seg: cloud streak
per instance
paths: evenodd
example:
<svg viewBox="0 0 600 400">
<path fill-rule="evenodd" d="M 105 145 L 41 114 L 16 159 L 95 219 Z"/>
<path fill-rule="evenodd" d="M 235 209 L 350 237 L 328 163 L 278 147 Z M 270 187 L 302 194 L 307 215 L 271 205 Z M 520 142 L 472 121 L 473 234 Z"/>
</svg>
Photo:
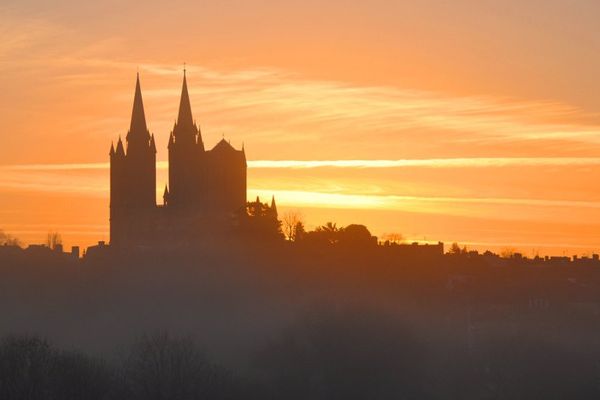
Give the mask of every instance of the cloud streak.
<svg viewBox="0 0 600 400">
<path fill-rule="evenodd" d="M 599 143 L 600 130 L 598 126 L 566 122 L 586 117 L 582 111 L 566 104 L 550 101 L 519 101 L 488 96 L 455 97 L 438 93 L 385 86 L 360 86 L 344 82 L 305 80 L 278 70 L 248 70 L 227 74 L 200 68 L 197 71 L 203 84 L 191 90 L 203 104 L 209 99 L 222 110 L 234 110 L 239 117 L 252 118 L 263 113 L 285 115 L 284 126 L 320 126 L 324 132 L 354 136 L 363 132 L 395 132 L 411 129 L 425 129 L 431 131 L 452 131 L 466 134 L 463 141 L 497 140 L 504 139 L 521 141 L 525 140 L 564 139 Z M 557 120 L 563 121 L 559 123 L 547 122 Z"/>
<path fill-rule="evenodd" d="M 527 101 L 489 96 L 454 96 L 434 92 L 386 86 L 370 86 L 330 80 L 309 80 L 282 70 L 271 68 L 251 68 L 226 72 L 199 65 L 189 65 L 190 93 L 195 110 L 202 110 L 203 115 L 210 115 L 214 125 L 208 128 L 226 129 L 256 143 L 256 139 L 265 139 L 272 143 L 317 140 L 334 141 L 341 138 L 352 143 L 359 143 L 372 138 L 374 133 L 395 145 L 418 132 L 443 143 L 451 140 L 456 144 L 536 141 L 542 149 L 544 142 L 560 140 L 600 145 L 600 125 L 580 122 L 597 120 L 597 116 L 590 115 L 574 106 L 556 101 Z M 144 97 L 163 105 L 148 115 L 150 124 L 163 130 L 175 116 L 179 87 L 173 86 L 171 78 L 182 74 L 179 68 L 170 64 L 148 63 L 136 63 L 89 57 L 63 56 L 49 62 L 61 69 L 88 67 L 88 72 L 72 73 L 69 81 L 89 85 L 98 80 L 105 85 L 111 70 L 132 71 L 139 67 L 144 81 L 150 76 L 156 82 L 153 88 L 144 90 Z M 118 95 L 119 99 L 130 100 L 131 94 L 129 90 Z M 119 127 L 113 127 L 112 132 L 118 131 Z"/>
<path fill-rule="evenodd" d="M 600 165 L 600 158 L 581 158 L 573 157 L 557 158 L 548 157 L 544 158 L 449 158 L 382 160 L 257 160 L 248 162 L 249 168 L 266 169 L 284 169 L 335 168 L 458 168 L 506 167 L 533 166 L 587 166 Z"/>
<path fill-rule="evenodd" d="M 247 162 L 249 169 L 303 169 L 326 168 L 370 169 L 387 168 L 487 168 L 515 167 L 578 166 L 600 166 L 600 157 L 484 157 L 482 158 L 443 158 L 423 159 L 341 160 L 251 160 Z M 79 170 L 108 170 L 110 165 L 107 161 L 102 163 L 72 163 L 0 165 L 0 171 L 56 171 Z M 158 169 L 167 169 L 169 164 L 165 161 L 160 161 L 156 164 Z"/>
<path fill-rule="evenodd" d="M 360 193 L 353 189 L 339 186 L 333 188 L 324 183 L 311 180 L 306 183 L 306 189 L 296 190 L 286 190 L 276 186 L 271 186 L 274 182 L 264 185 L 258 180 L 253 185 L 260 184 L 249 189 L 248 197 L 253 198 L 258 195 L 262 197 L 274 195 L 280 204 L 289 206 L 340 209 L 402 210 L 407 211 L 443 213 L 460 207 L 462 213 L 475 214 L 474 206 L 500 206 L 575 209 L 600 209 L 600 201 L 508 197 L 492 196 L 453 196 L 407 195 L 401 192 L 392 194 L 384 193 Z M 89 174 L 107 167 L 102 163 L 95 164 L 62 164 L 59 168 L 73 168 L 77 171 L 84 171 L 73 175 L 71 169 L 39 169 L 42 165 L 33 166 L 38 169 L 26 169 L 6 170 L 0 176 L 0 190 L 13 190 L 49 193 L 67 193 L 74 196 L 108 197 L 108 183 L 105 174 Z M 157 188 L 157 196 L 162 193 L 162 188 Z M 30 166 L 18 166 L 22 168 Z"/>
<path fill-rule="evenodd" d="M 537 207 L 582 208 L 600 209 L 600 201 L 554 200 L 523 198 L 459 197 L 406 196 L 396 195 L 372 195 L 316 192 L 312 191 L 258 190 L 251 189 L 249 195 L 256 195 L 272 193 L 278 200 L 280 204 L 303 207 L 345 208 L 356 209 L 379 209 L 416 211 L 426 209 L 422 206 L 429 204 L 438 204 L 503 205 Z"/>
</svg>

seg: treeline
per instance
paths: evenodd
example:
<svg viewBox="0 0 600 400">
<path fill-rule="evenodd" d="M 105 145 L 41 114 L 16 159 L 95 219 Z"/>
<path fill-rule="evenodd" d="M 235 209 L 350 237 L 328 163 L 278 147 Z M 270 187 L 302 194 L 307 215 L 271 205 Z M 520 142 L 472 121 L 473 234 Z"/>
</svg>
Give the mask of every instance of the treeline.
<svg viewBox="0 0 600 400">
<path fill-rule="evenodd" d="M 140 399 L 146 400 L 161 399 L 223 399 L 252 398 L 241 395 L 246 391 L 243 382 L 236 378 L 225 369 L 211 363 L 190 339 L 175 339 L 165 333 L 139 338 L 118 362 L 111 362 L 76 351 L 67 351 L 59 349 L 40 337 L 34 336 L 6 336 L 0 345 L 0 398 L 7 400 L 19 399 L 36 400 L 59 399 L 63 400 Z"/>
<path fill-rule="evenodd" d="M 536 338 L 499 338 L 478 350 L 460 349 L 446 343 L 430 343 L 417 339 L 405 330 L 373 316 L 357 318 L 337 314 L 321 318 L 310 318 L 289 328 L 268 342 L 250 362 L 252 369 L 233 371 L 211 361 L 195 342 L 187 338 L 177 338 L 164 333 L 140 337 L 116 357 L 101 358 L 73 350 L 63 350 L 36 336 L 8 336 L 0 341 L 0 397 L 4 400 L 97 400 L 288 399 L 292 400 L 373 399 L 531 399 L 597 398 L 600 393 L 598 382 L 599 365 L 592 355 L 576 353 Z M 444 351 L 432 354 L 432 349 L 444 344 Z"/>
<path fill-rule="evenodd" d="M 259 238 L 263 240 L 284 241 L 321 246 L 333 245 L 337 244 L 351 246 L 372 246 L 377 244 L 377 237 L 373 236 L 365 225 L 353 224 L 343 227 L 338 227 L 336 223 L 330 222 L 316 227 L 312 230 L 306 230 L 304 221 L 300 213 L 295 211 L 285 212 L 279 220 L 266 204 L 251 202 L 248 206 L 248 212 L 238 216 L 236 227 L 231 233 L 245 238 Z M 400 238 L 401 234 L 396 236 Z"/>
<path fill-rule="evenodd" d="M 595 333 L 600 329 L 599 306 L 600 271 L 591 268 L 546 270 L 509 266 L 495 269 L 461 254 L 430 260 L 390 256 L 387 251 L 372 251 L 359 246 L 344 246 L 343 234 L 333 224 L 315 229 L 331 247 L 311 246 L 294 245 L 244 241 L 206 244 L 187 253 L 155 250 L 99 253 L 80 262 L 53 252 L 7 251 L 0 263 L 0 335 L 16 332 L 37 332 L 53 341 L 31 336 L 10 336 L 0 340 L 0 399 L 15 399 L 268 399 L 406 399 L 597 398 L 600 393 L 600 344 Z M 149 334 L 132 341 L 139 333 L 168 329 L 170 334 Z"/>
</svg>

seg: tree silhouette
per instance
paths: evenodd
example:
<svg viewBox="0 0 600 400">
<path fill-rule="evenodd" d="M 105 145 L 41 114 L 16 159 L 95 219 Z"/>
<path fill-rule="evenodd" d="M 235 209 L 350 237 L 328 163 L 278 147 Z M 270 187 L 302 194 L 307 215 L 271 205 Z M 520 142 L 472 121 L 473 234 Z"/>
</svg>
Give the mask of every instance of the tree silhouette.
<svg viewBox="0 0 600 400">
<path fill-rule="evenodd" d="M 105 399 L 111 388 L 112 374 L 109 368 L 102 362 L 75 352 L 60 351 L 52 347 L 46 340 L 33 336 L 8 336 L 0 344 L 0 398 L 4 400 L 45 400 L 49 399 L 72 400 L 86 399 L 93 400 Z"/>
<path fill-rule="evenodd" d="M 351 224 L 338 231 L 337 235 L 338 241 L 341 245 L 362 247 L 370 245 L 376 245 L 377 243 L 375 238 L 374 238 L 366 227 L 367 226 L 356 224 Z"/>
<path fill-rule="evenodd" d="M 302 221 L 298 221 L 294 229 L 295 236 L 294 241 L 303 240 L 306 234 L 306 230 L 305 229 L 304 224 Z"/>
<path fill-rule="evenodd" d="M 421 372 L 422 368 L 421 346 L 415 338 L 391 317 L 371 310 L 343 310 L 331 312 L 327 311 L 308 315 L 306 319 L 290 326 L 277 338 L 269 343 L 258 356 L 258 361 L 271 379 L 270 385 L 275 391 L 274 398 L 299 399 L 386 399 L 427 398 L 422 390 Z"/>
<path fill-rule="evenodd" d="M 62 245 L 62 238 L 59 232 L 50 232 L 47 234 L 46 245 L 46 246 L 53 250 L 54 250 L 60 245 Z"/>
<path fill-rule="evenodd" d="M 501 257 L 506 258 L 511 258 L 516 252 L 515 248 L 507 247 L 505 248 L 503 248 L 500 253 Z"/>
<path fill-rule="evenodd" d="M 326 224 L 317 228 L 316 230 L 326 232 L 332 233 L 336 233 L 338 231 L 337 224 L 332 222 L 327 222 Z"/>
<path fill-rule="evenodd" d="M 333 244 L 337 243 L 338 240 L 337 235 L 339 231 L 339 230 L 336 223 L 328 222 L 324 225 L 316 228 L 315 232 L 322 234 L 322 236 L 326 239 L 329 244 Z"/>
<path fill-rule="evenodd" d="M 392 233 L 383 234 L 382 239 L 389 242 L 390 243 L 399 244 L 403 242 L 405 238 L 402 234 L 396 232 L 392 232 Z"/>
<path fill-rule="evenodd" d="M 281 221 L 277 219 L 277 214 L 276 210 L 271 208 L 268 204 L 260 202 L 257 197 L 257 201 L 249 202 L 245 206 L 236 213 L 236 218 L 238 222 L 237 226 L 240 232 L 244 235 L 267 240 L 276 240 L 283 239 L 284 235 L 281 228 Z"/>
<path fill-rule="evenodd" d="M 206 357 L 194 344 L 190 339 L 175 339 L 164 333 L 141 337 L 132 347 L 130 353 L 125 362 L 123 379 L 127 398 L 145 400 L 183 400 L 201 398 L 219 398 L 227 389 L 229 383 L 227 374 L 208 361 Z"/>
<path fill-rule="evenodd" d="M 288 241 L 296 241 L 298 237 L 298 229 L 304 230 L 304 225 L 302 220 L 302 216 L 299 212 L 294 210 L 290 210 L 285 212 L 282 217 L 282 226 L 283 232 L 285 236 Z"/>
<path fill-rule="evenodd" d="M 21 243 L 19 239 L 11 235 L 6 233 L 2 230 L 0 230 L 0 246 L 21 246 Z"/>
<path fill-rule="evenodd" d="M 459 244 L 455 242 L 453 242 L 449 250 L 449 254 L 456 255 L 466 254 L 468 251 L 465 245 L 461 248 Z"/>
</svg>

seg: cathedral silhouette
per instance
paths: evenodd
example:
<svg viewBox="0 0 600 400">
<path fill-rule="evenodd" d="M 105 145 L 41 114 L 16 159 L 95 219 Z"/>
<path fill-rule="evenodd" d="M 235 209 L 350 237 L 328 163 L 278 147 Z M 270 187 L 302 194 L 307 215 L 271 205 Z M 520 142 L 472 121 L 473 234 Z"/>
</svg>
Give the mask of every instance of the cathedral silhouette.
<svg viewBox="0 0 600 400">
<path fill-rule="evenodd" d="M 247 166 L 244 148 L 237 150 L 223 138 L 210 150 L 206 151 L 200 130 L 193 119 L 187 85 L 185 69 L 177 119 L 170 135 L 168 145 L 169 168 L 168 175 L 168 186 L 164 186 L 163 205 L 156 205 L 156 142 L 147 127 L 138 72 L 130 126 L 124 146 L 120 136 L 116 148 L 112 143 L 110 150 L 110 244 L 117 247 L 142 246 L 168 242 L 185 243 L 200 237 L 226 231 L 235 223 L 236 215 L 247 212 L 246 187 Z M 277 218 L 274 198 L 270 208 Z"/>
</svg>

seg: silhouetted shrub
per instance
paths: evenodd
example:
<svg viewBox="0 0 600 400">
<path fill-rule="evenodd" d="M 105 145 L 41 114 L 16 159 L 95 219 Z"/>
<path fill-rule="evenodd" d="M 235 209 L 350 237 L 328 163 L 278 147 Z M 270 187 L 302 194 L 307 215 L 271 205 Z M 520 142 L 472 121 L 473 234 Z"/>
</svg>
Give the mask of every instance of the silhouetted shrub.
<svg viewBox="0 0 600 400">
<path fill-rule="evenodd" d="M 591 357 L 568 350 L 557 344 L 552 344 L 543 338 L 533 338 L 516 337 L 502 339 L 496 338 L 475 358 L 479 367 L 477 379 L 472 381 L 485 383 L 486 395 L 493 398 L 528 399 L 536 398 L 540 399 L 597 398 L 600 393 L 598 385 L 598 369 L 594 361 Z"/>
<path fill-rule="evenodd" d="M 124 390 L 128 399 L 153 400 L 223 399 L 235 398 L 238 385 L 234 378 L 225 370 L 209 362 L 205 355 L 198 349 L 190 339 L 179 339 L 171 338 L 167 333 L 148 336 L 143 336 L 133 345 L 124 364 L 123 375 Z"/>
<path fill-rule="evenodd" d="M 258 363 L 263 368 L 274 398 L 297 399 L 400 399 L 425 398 L 421 378 L 422 367 L 420 347 L 414 338 L 393 319 L 379 313 L 361 312 L 327 312 L 310 315 L 303 323 L 290 327 L 258 354 Z"/>
<path fill-rule="evenodd" d="M 369 231 L 366 226 L 357 224 L 350 224 L 344 228 L 339 230 L 338 235 L 338 240 L 341 245 L 352 247 L 356 247 L 375 246 L 377 243 L 377 239 L 371 235 Z"/>
<path fill-rule="evenodd" d="M 50 346 L 47 341 L 37 337 L 21 336 L 11 336 L 4 339 L 0 345 L 0 398 L 4 400 L 22 399 L 33 400 L 43 400 L 52 399 L 69 400 L 84 399 L 93 400 L 106 398 L 111 388 L 111 379 L 112 375 L 109 369 L 101 362 L 75 352 L 61 352 Z"/>
<path fill-rule="evenodd" d="M 6 233 L 1 229 L 0 230 L 0 246 L 15 246 L 19 247 L 22 245 L 21 241 L 17 238 L 11 235 Z"/>
<path fill-rule="evenodd" d="M 42 400 L 51 398 L 51 384 L 54 359 L 55 355 L 47 342 L 37 337 L 11 337 L 4 338 L 0 347 L 0 398 L 7 400 L 18 399 Z"/>
<path fill-rule="evenodd" d="M 91 400 L 99 400 L 109 398 L 115 391 L 115 374 L 113 369 L 108 366 L 105 362 L 80 353 L 63 351 L 57 354 L 54 364 L 54 371 L 52 375 L 52 391 L 56 394 L 54 398 L 64 400 L 78 400 L 82 399 Z"/>
</svg>

